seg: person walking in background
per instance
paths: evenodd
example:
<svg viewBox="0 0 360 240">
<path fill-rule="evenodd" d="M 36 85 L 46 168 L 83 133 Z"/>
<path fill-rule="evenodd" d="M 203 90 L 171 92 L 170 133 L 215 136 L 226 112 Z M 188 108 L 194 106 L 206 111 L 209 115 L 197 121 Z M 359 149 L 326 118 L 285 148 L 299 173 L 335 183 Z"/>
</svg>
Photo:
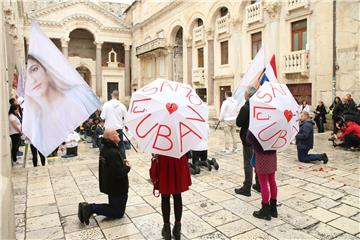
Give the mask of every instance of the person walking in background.
<svg viewBox="0 0 360 240">
<path fill-rule="evenodd" d="M 232 148 L 233 152 L 237 152 L 237 143 L 235 135 L 236 133 L 236 127 L 235 123 L 236 117 L 238 113 L 238 104 L 236 100 L 232 97 L 232 92 L 228 91 L 225 93 L 226 99 L 222 104 L 220 114 L 219 121 L 224 121 L 225 148 L 224 150 L 225 154 L 231 153 L 230 152 L 230 138 L 232 141 Z"/>
<path fill-rule="evenodd" d="M 99 162 L 99 180 L 100 192 L 104 193 L 108 195 L 108 204 L 91 204 L 84 202 L 79 203 L 78 208 L 78 217 L 81 223 L 89 224 L 89 219 L 93 214 L 102 215 L 111 218 L 122 218 L 125 212 L 128 195 L 129 184 L 128 175 L 131 168 L 130 163 L 123 159 L 118 149 L 118 144 L 120 140 L 119 136 L 116 130 L 109 128 L 105 130 L 102 140 L 103 147 L 100 153 Z"/>
<path fill-rule="evenodd" d="M 275 178 L 275 172 L 277 169 L 277 158 L 276 151 L 272 150 L 264 151 L 262 147 L 258 141 L 252 133 L 248 130 L 247 136 L 247 140 L 252 146 L 254 150 L 255 156 L 255 169 L 259 179 L 260 184 L 262 201 L 261 206 L 262 204 L 261 210 L 253 212 L 253 216 L 260 219 L 271 220 L 271 217 L 278 218 L 277 205 L 277 186 Z"/>
<path fill-rule="evenodd" d="M 302 105 L 300 106 L 300 110 L 301 114 L 303 112 L 308 112 L 309 114 L 310 110 L 310 107 L 305 99 L 304 101 L 303 99 Z"/>
<path fill-rule="evenodd" d="M 249 125 L 249 119 L 250 115 L 249 110 L 249 100 L 252 95 L 256 93 L 256 88 L 252 87 L 248 87 L 245 92 L 244 95 L 246 101 L 244 105 L 241 109 L 236 119 L 236 125 L 241 128 L 240 133 L 240 138 L 242 142 L 243 148 L 244 175 L 245 177 L 242 188 L 236 188 L 234 193 L 240 194 L 246 196 L 251 196 L 251 190 L 253 175 L 253 169 L 250 162 L 253 154 L 253 150 L 250 144 L 247 142 L 246 137 L 248 131 Z M 260 190 L 260 186 L 257 181 L 253 188 L 259 191 Z"/>
<path fill-rule="evenodd" d="M 325 165 L 328 161 L 328 158 L 326 153 L 320 154 L 311 154 L 307 153 L 313 148 L 314 135 L 313 128 L 314 122 L 311 120 L 308 112 L 303 112 L 301 115 L 301 119 L 300 128 L 298 133 L 296 136 L 296 141 L 298 156 L 298 160 L 301 162 L 308 163 L 314 161 L 322 161 Z"/>
<path fill-rule="evenodd" d="M 318 129 L 318 133 L 323 133 L 324 131 L 324 123 L 326 123 L 326 114 L 327 112 L 324 104 L 323 101 L 319 101 L 315 111 L 314 110 L 315 115 L 315 119 L 314 119 L 316 123 Z"/>
<path fill-rule="evenodd" d="M 336 134 L 338 133 L 338 129 L 336 125 L 336 122 L 339 117 L 342 116 L 344 109 L 343 104 L 339 96 L 335 97 L 334 101 L 331 105 L 329 109 L 332 111 L 333 129 L 333 133 Z"/>
<path fill-rule="evenodd" d="M 19 149 L 21 142 L 21 134 L 22 132 L 21 127 L 22 129 L 21 122 L 21 117 L 19 111 L 19 105 L 15 103 L 13 103 L 10 107 L 8 114 L 9 116 L 9 132 L 11 140 L 11 153 L 12 161 L 14 164 L 17 160 L 17 153 Z"/>
<path fill-rule="evenodd" d="M 111 128 L 116 130 L 118 133 L 120 137 L 119 146 L 120 153 L 122 158 L 126 159 L 125 147 L 124 140 L 123 131 L 124 125 L 124 121 L 126 114 L 127 110 L 124 104 L 123 104 L 118 100 L 119 96 L 119 91 L 115 90 L 111 93 L 112 99 L 104 104 L 103 107 L 100 117 L 101 117 L 101 119 L 105 120 L 105 129 Z"/>
<path fill-rule="evenodd" d="M 181 222 L 183 206 L 182 201 L 182 197 L 181 193 L 188 190 L 192 183 L 188 165 L 188 161 L 185 155 L 179 158 L 179 159 L 162 155 L 154 155 L 158 162 L 159 176 L 159 191 L 161 195 L 161 207 L 163 219 L 164 224 L 162 230 L 162 236 L 167 240 L 171 240 L 170 217 L 170 196 L 173 195 L 174 204 L 174 208 L 175 222 L 172 233 L 175 240 L 179 240 L 181 237 Z"/>
<path fill-rule="evenodd" d="M 357 106 L 354 100 L 353 99 L 351 94 L 346 94 L 345 98 L 346 98 L 348 106 L 349 106 L 349 110 L 353 112 L 356 112 L 357 110 Z"/>
</svg>

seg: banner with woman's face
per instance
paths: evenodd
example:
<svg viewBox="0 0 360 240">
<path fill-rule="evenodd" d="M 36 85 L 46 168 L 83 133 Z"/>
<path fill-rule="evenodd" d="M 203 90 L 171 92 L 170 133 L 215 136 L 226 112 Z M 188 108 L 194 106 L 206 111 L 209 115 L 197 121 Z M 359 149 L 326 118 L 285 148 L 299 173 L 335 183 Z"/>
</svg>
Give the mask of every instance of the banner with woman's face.
<svg viewBox="0 0 360 240">
<path fill-rule="evenodd" d="M 45 34 L 41 30 L 37 24 L 33 20 L 30 35 L 29 49 L 27 58 L 26 75 L 24 87 L 25 99 L 24 105 L 23 132 L 31 141 L 34 146 L 42 153 L 47 156 L 65 140 L 67 136 L 71 133 L 94 112 L 101 106 L 100 102 L 98 98 L 76 70 L 68 61 L 59 50 Z"/>
</svg>

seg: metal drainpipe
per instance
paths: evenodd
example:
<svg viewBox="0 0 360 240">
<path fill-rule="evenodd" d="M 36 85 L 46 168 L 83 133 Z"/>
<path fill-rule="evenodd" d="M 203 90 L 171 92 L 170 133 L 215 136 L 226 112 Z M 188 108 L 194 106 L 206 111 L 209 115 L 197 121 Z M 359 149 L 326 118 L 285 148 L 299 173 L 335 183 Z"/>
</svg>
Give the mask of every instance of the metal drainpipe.
<svg viewBox="0 0 360 240">
<path fill-rule="evenodd" d="M 332 99 L 335 99 L 336 95 L 336 72 L 337 68 L 336 59 L 336 0 L 333 0 L 333 61 L 332 78 Z"/>
</svg>

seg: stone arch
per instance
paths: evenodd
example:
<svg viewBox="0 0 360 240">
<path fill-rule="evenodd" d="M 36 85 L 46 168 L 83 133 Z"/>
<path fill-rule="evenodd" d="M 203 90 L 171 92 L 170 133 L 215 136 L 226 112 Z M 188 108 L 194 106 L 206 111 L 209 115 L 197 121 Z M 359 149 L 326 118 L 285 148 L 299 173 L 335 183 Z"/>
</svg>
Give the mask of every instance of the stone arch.
<svg viewBox="0 0 360 240">
<path fill-rule="evenodd" d="M 216 1 L 212 6 L 209 11 L 208 18 L 208 25 L 209 23 L 212 28 L 214 26 L 217 15 L 218 10 L 222 8 L 222 7 L 226 7 L 227 8 L 231 18 L 236 17 L 236 15 L 234 7 L 231 2 L 230 2 L 226 0 L 222 0 L 220 1 Z"/>
<path fill-rule="evenodd" d="M 175 20 L 170 26 L 168 29 L 167 33 L 167 37 L 166 38 L 168 43 L 173 44 L 176 36 L 176 34 L 179 29 L 179 28 L 183 28 L 183 32 L 186 32 L 184 28 L 185 24 L 181 21 L 179 20 Z"/>
<path fill-rule="evenodd" d="M 96 59 L 95 53 L 96 49 L 96 47 L 94 43 L 95 39 L 95 36 L 91 32 L 86 29 L 81 28 L 77 28 L 70 32 L 69 37 L 68 56 L 71 57 L 90 58 L 94 60 Z"/>
<path fill-rule="evenodd" d="M 80 64 L 80 65 L 76 67 L 76 69 L 79 73 L 81 76 L 90 87 L 91 85 L 91 80 L 92 82 L 91 76 L 91 72 L 89 67 L 88 67 L 84 64 Z"/>
<path fill-rule="evenodd" d="M 66 30 L 64 39 L 69 39 L 70 37 L 70 33 L 76 29 L 84 29 L 88 31 L 94 36 L 94 40 L 97 42 L 102 42 L 102 40 L 97 35 L 98 29 L 102 27 L 101 23 L 89 16 L 83 15 L 85 16 L 80 15 L 76 15 L 74 16 L 70 16 L 64 19 L 63 22 L 65 26 Z"/>
<path fill-rule="evenodd" d="M 208 26 L 208 20 L 203 13 L 199 12 L 196 12 L 192 14 L 192 15 L 189 19 L 189 21 L 187 21 L 186 26 L 187 31 L 185 35 L 186 39 L 188 36 L 192 36 L 192 31 L 196 22 L 196 21 L 199 17 L 203 22 L 203 24 L 205 28 Z"/>
<path fill-rule="evenodd" d="M 245 10 L 246 6 L 250 3 L 250 0 L 243 0 L 245 1 L 237 2 L 235 4 L 235 9 L 237 10 L 238 16 L 240 20 L 243 19 L 244 19 Z"/>
</svg>

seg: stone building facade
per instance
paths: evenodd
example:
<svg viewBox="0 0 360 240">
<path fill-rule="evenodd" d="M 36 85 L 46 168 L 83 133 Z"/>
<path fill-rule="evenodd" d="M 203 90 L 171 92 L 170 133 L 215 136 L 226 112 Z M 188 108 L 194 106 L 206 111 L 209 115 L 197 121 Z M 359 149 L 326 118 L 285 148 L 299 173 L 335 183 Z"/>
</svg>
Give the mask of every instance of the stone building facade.
<svg viewBox="0 0 360 240">
<path fill-rule="evenodd" d="M 267 62 L 275 53 L 279 81 L 287 84 L 298 100 L 307 99 L 312 105 L 316 105 L 318 100 L 324 100 L 328 106 L 332 101 L 333 39 L 333 4 L 328 1 L 295 0 L 281 1 L 271 0 L 249 1 L 149 1 L 135 1 L 126 12 L 127 20 L 132 23 L 132 89 L 138 88 L 159 76 L 185 82 L 192 85 L 209 104 L 212 110 L 212 116 L 217 116 L 225 91 L 230 90 L 234 91 L 239 81 L 244 74 L 257 50 L 264 44 Z M 340 67 L 336 73 L 336 94 L 343 97 L 345 93 L 351 93 L 359 101 L 360 84 L 359 53 L 359 1 L 337 1 L 336 20 L 337 32 L 337 55 L 336 64 Z"/>
</svg>

